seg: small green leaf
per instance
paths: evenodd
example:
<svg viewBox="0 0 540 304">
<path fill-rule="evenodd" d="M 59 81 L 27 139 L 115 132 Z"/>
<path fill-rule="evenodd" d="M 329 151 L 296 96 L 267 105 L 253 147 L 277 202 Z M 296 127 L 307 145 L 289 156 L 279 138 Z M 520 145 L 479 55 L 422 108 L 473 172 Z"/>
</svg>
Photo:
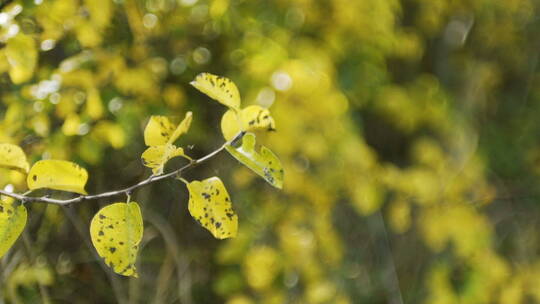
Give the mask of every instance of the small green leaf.
<svg viewBox="0 0 540 304">
<path fill-rule="evenodd" d="M 10 198 L 3 198 L 0 202 L 0 257 L 2 257 L 11 247 L 22 232 L 26 224 L 27 218 L 27 211 L 24 206 Z"/>
<path fill-rule="evenodd" d="M 118 202 L 107 206 L 98 211 L 91 221 L 90 232 L 92 242 L 99 256 L 103 258 L 105 263 L 115 272 L 121 275 L 138 277 L 135 265 L 139 246 L 143 233 L 143 221 L 139 205 L 135 202 L 126 203 L 122 202 Z"/>
<path fill-rule="evenodd" d="M 22 172 L 27 173 L 29 169 L 29 165 L 25 154 L 19 146 L 11 144 L 4 143 L 0 145 L 0 166 L 5 168 L 18 170 Z"/>
<path fill-rule="evenodd" d="M 27 185 L 30 190 L 45 188 L 73 192 L 83 194 L 87 194 L 84 188 L 88 178 L 88 174 L 86 170 L 75 163 L 62 160 L 42 160 L 35 163 L 30 170 L 27 177 Z"/>
<path fill-rule="evenodd" d="M 257 130 L 271 131 L 275 130 L 275 123 L 268 109 L 262 107 L 257 105 L 250 105 L 237 113 L 232 110 L 227 111 L 223 116 L 221 122 L 221 127 L 223 135 L 226 140 L 230 140 L 241 131 L 259 131 Z"/>
<path fill-rule="evenodd" d="M 217 177 L 212 177 L 201 181 L 193 181 L 187 184 L 189 192 L 189 201 L 188 208 L 191 215 L 198 223 L 211 232 L 214 237 L 219 239 L 223 239 L 237 236 L 238 218 L 233 210 L 229 195 L 221 180 Z"/>
<path fill-rule="evenodd" d="M 168 160 L 178 156 L 182 156 L 187 158 L 182 148 L 178 148 L 171 144 L 167 144 L 159 146 L 153 146 L 146 149 L 143 153 L 141 157 L 144 165 L 152 169 L 154 175 L 158 175 L 163 173 L 164 167 Z"/>
<path fill-rule="evenodd" d="M 238 90 L 236 86 L 230 79 L 220 76 L 215 75 L 208 73 L 200 73 L 190 84 L 206 95 L 224 105 L 232 109 L 238 110 L 240 106 L 240 95 Z"/>
<path fill-rule="evenodd" d="M 255 149 L 255 135 L 251 133 L 247 133 L 242 140 L 242 147 L 236 148 L 227 145 L 226 149 L 232 156 L 259 175 L 274 187 L 281 189 L 283 184 L 283 178 L 284 172 L 280 161 L 275 154 L 266 147 L 262 146 L 259 154 Z"/>
</svg>

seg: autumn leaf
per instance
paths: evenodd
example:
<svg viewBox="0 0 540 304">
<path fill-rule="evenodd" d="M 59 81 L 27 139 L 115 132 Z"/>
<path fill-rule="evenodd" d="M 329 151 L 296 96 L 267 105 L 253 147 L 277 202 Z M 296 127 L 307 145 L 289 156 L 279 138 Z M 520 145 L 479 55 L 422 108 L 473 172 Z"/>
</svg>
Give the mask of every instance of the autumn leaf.
<svg viewBox="0 0 540 304">
<path fill-rule="evenodd" d="M 143 222 L 141 212 L 139 206 L 136 202 L 124 203 L 126 202 L 118 202 L 107 206 L 98 211 L 91 221 L 90 232 L 92 242 L 97 251 L 99 256 L 103 258 L 105 263 L 115 272 L 121 275 L 138 277 L 135 265 L 140 242 L 143 234 Z"/>
<path fill-rule="evenodd" d="M 194 181 L 187 183 L 189 194 L 189 201 L 188 208 L 191 215 L 198 223 L 211 232 L 214 237 L 220 239 L 235 237 L 237 234 L 238 222 L 238 218 L 233 210 L 229 195 L 221 180 L 217 177 L 212 177 L 201 181 Z"/>
<path fill-rule="evenodd" d="M 27 177 L 27 185 L 30 190 L 45 188 L 73 192 L 83 194 L 87 194 L 84 188 L 88 179 L 88 174 L 86 170 L 75 163 L 62 160 L 42 160 L 35 163 L 30 170 Z"/>
<path fill-rule="evenodd" d="M 247 133 L 242 140 L 242 144 L 239 148 L 235 148 L 229 145 L 226 149 L 232 156 L 256 173 L 263 178 L 274 187 L 281 189 L 283 185 L 283 178 L 284 172 L 280 161 L 274 153 L 263 145 L 260 150 L 260 153 L 255 150 L 255 135 L 251 133 Z"/>
<path fill-rule="evenodd" d="M 238 89 L 234 83 L 229 79 L 224 77 L 215 75 L 208 73 L 200 73 L 190 84 L 206 95 L 224 105 L 232 109 L 238 110 L 240 106 L 240 95 Z"/>
<path fill-rule="evenodd" d="M 24 206 L 10 198 L 2 198 L 0 201 L 0 257 L 2 257 L 12 246 L 22 232 L 26 224 L 27 218 L 27 211 Z"/>
<path fill-rule="evenodd" d="M 29 171 L 29 165 L 25 154 L 19 146 L 11 144 L 4 143 L 0 145 L 0 166 L 5 168 L 18 170 L 25 173 Z"/>
</svg>

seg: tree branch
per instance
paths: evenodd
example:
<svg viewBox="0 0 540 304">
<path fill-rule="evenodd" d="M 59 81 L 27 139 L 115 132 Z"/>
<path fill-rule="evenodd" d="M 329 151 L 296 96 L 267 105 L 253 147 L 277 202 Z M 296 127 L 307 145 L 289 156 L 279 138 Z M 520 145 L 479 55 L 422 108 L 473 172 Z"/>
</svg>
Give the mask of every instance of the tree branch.
<svg viewBox="0 0 540 304">
<path fill-rule="evenodd" d="M 3 190 L 0 189 L 0 194 L 20 200 L 24 202 L 29 202 L 44 203 L 60 205 L 67 205 L 74 203 L 81 202 L 85 200 L 92 200 L 110 197 L 125 194 L 125 195 L 129 194 L 136 189 L 161 180 L 176 176 L 187 170 L 192 168 L 212 158 L 224 150 L 227 146 L 235 143 L 241 139 L 245 134 L 245 130 L 239 133 L 232 139 L 226 142 L 217 149 L 202 157 L 194 160 L 182 167 L 169 173 L 158 175 L 152 175 L 146 179 L 136 184 L 119 190 L 110 191 L 98 194 L 90 195 L 83 195 L 68 199 L 55 199 L 44 196 L 38 197 L 33 197 L 23 194 L 14 193 Z"/>
</svg>

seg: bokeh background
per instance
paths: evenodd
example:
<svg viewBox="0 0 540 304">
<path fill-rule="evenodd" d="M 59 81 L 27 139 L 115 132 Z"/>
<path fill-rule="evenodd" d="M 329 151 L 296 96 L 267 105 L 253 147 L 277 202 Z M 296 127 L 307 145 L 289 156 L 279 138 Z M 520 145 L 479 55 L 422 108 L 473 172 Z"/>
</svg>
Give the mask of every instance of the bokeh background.
<svg viewBox="0 0 540 304">
<path fill-rule="evenodd" d="M 1 0 L 0 23 L 0 141 L 19 144 L 34 162 L 43 158 L 74 160 L 90 171 L 88 192 L 97 193 L 133 184 L 151 174 L 141 163 L 140 155 L 145 149 L 142 132 L 149 116 L 155 114 L 183 117 L 186 111 L 194 111 L 193 128 L 180 142 L 190 156 L 200 157 L 223 143 L 219 122 L 226 109 L 188 85 L 199 72 L 209 72 L 229 77 L 238 85 L 244 105 L 258 104 L 271 109 L 278 131 L 257 137 L 281 158 L 285 171 L 284 190 L 277 191 L 225 153 L 186 174 L 187 180 L 218 176 L 225 182 L 239 217 L 239 236 L 233 240 L 216 240 L 190 217 L 187 208 L 187 191 L 183 183 L 170 179 L 136 191 L 132 196 L 142 207 L 145 231 L 138 261 L 139 279 L 113 275 L 97 258 L 89 241 L 88 226 L 94 212 L 112 201 L 90 201 L 66 208 L 40 204 L 29 205 L 29 221 L 23 235 L 0 263 L 0 303 L 269 303 L 431 303 L 435 304 L 540 303 L 540 139 L 540 99 L 538 63 L 540 46 L 540 2 L 535 0 L 89 0 Z M 0 186 L 25 192 L 24 177 L 4 169 L 0 175 Z M 167 164 L 169 170 L 185 163 L 180 159 Z"/>
</svg>

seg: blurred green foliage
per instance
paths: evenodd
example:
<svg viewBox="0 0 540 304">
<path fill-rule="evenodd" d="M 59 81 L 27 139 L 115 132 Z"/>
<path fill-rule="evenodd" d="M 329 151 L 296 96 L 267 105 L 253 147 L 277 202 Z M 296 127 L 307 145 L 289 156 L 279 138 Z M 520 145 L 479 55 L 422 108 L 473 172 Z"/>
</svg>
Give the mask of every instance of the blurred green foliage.
<svg viewBox="0 0 540 304">
<path fill-rule="evenodd" d="M 540 30 L 540 2 L 532 0 L 278 0 L 258 1 L 236 0 L 43 0 L 5 1 L 0 16 L 0 141 L 21 145 L 33 162 L 44 157 L 77 161 L 91 171 L 87 191 L 97 193 L 133 184 L 149 174 L 138 158 L 145 149 L 142 132 L 150 114 L 183 116 L 193 110 L 193 126 L 183 141 L 191 145 L 187 154 L 197 156 L 222 144 L 219 122 L 225 110 L 188 85 L 195 75 L 206 71 L 229 77 L 238 85 L 245 106 L 255 104 L 271 108 L 277 131 L 257 139 L 281 157 L 286 173 L 283 190 L 278 192 L 226 154 L 188 174 L 190 179 L 203 179 L 218 171 L 229 191 L 239 216 L 239 236 L 232 240 L 218 241 L 196 224 L 187 211 L 187 189 L 175 180 L 139 190 L 132 196 L 140 203 L 146 227 L 138 260 L 139 279 L 123 279 L 101 267 L 89 242 L 88 225 L 97 208 L 112 202 L 89 202 L 67 208 L 49 205 L 30 204 L 26 232 L 0 263 L 3 300 L 15 303 L 52 302 L 89 303 L 431 303 L 435 304 L 540 303 L 539 212 L 540 145 L 539 140 L 540 95 L 537 70 Z M 2 170 L 0 186 L 24 190 L 23 174 Z"/>
</svg>

